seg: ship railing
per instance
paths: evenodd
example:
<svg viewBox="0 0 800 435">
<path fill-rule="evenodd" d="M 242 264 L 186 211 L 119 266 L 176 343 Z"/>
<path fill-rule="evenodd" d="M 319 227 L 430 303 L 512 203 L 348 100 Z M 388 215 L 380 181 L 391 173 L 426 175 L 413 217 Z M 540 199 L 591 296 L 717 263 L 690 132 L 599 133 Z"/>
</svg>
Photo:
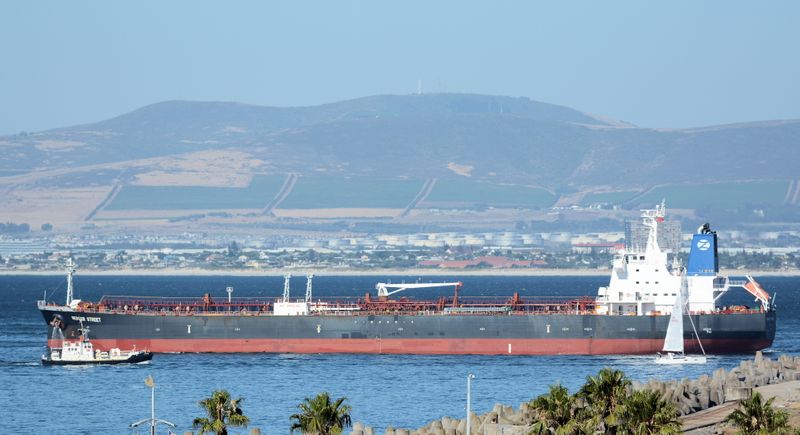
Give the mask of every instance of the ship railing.
<svg viewBox="0 0 800 435">
<path fill-rule="evenodd" d="M 198 312 L 226 312 L 235 311 L 266 312 L 271 309 L 271 302 L 265 299 L 253 298 L 232 298 L 230 303 L 225 299 L 220 300 L 197 298 L 137 296 L 104 296 L 96 303 L 86 303 L 82 305 L 82 309 L 104 312 L 115 312 L 145 314 L 183 314 L 188 315 Z"/>
<path fill-rule="evenodd" d="M 97 303 L 84 303 L 78 308 L 82 311 L 113 312 L 117 313 L 191 315 L 198 313 L 223 314 L 235 311 L 254 315 L 271 313 L 272 305 L 276 298 L 256 298 L 242 297 L 232 298 L 230 303 L 227 299 L 172 297 L 137 296 L 114 296 L 103 296 Z M 499 299 L 495 296 L 460 297 L 456 308 L 465 308 L 464 313 L 509 312 L 523 314 L 551 314 L 585 312 L 593 312 L 597 301 L 592 297 L 527 297 L 515 300 Z M 452 298 L 444 298 L 437 300 L 418 300 L 410 298 L 370 301 L 349 297 L 316 298 L 310 302 L 312 314 L 334 314 L 340 312 L 352 315 L 355 311 L 359 314 L 394 312 L 443 312 L 445 308 L 453 308 Z"/>
</svg>

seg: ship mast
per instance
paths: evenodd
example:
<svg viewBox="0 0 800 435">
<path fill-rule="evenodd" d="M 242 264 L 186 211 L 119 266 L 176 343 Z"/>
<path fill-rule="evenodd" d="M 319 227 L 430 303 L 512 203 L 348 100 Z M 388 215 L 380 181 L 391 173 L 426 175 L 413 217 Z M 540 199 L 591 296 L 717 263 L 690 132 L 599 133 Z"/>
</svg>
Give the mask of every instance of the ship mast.
<svg viewBox="0 0 800 435">
<path fill-rule="evenodd" d="M 289 302 L 290 294 L 290 284 L 291 274 L 288 273 L 284 275 L 284 283 L 283 296 L 282 301 L 286 303 L 287 302 Z"/>
<path fill-rule="evenodd" d="M 67 269 L 67 281 L 66 304 L 67 306 L 71 306 L 73 301 L 73 275 L 75 271 L 75 265 L 72 259 L 73 258 L 69 258 L 66 263 Z"/>
<path fill-rule="evenodd" d="M 306 288 L 305 301 L 306 303 L 310 303 L 312 298 L 312 281 L 315 275 L 311 274 L 307 274 L 307 284 Z"/>
<path fill-rule="evenodd" d="M 649 232 L 645 252 L 650 253 L 659 252 L 660 248 L 658 244 L 658 224 L 664 221 L 665 213 L 665 201 L 662 200 L 662 203 L 656 206 L 656 209 L 652 210 L 642 210 L 643 225 L 648 228 Z"/>
</svg>

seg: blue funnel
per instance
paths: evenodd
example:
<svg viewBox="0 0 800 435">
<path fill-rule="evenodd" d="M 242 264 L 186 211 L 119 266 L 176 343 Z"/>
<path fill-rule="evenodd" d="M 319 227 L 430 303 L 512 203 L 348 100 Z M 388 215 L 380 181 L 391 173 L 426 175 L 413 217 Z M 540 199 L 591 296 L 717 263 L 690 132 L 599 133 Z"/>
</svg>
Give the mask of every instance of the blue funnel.
<svg viewBox="0 0 800 435">
<path fill-rule="evenodd" d="M 717 236 L 715 232 L 709 231 L 693 235 L 688 262 L 687 272 L 688 276 L 716 276 L 719 270 L 717 246 Z"/>
</svg>

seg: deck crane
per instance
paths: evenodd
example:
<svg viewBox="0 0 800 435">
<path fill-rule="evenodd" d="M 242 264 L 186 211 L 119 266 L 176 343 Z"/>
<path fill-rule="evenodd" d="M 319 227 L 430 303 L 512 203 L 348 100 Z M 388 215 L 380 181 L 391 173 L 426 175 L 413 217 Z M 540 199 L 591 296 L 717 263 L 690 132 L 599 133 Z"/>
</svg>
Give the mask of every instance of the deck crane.
<svg viewBox="0 0 800 435">
<path fill-rule="evenodd" d="M 445 283 L 426 283 L 398 284 L 378 283 L 376 284 L 377 296 L 380 298 L 384 298 L 397 293 L 408 289 L 429 288 L 447 287 L 454 286 L 457 295 L 459 289 L 464 285 L 460 282 L 447 282 Z M 395 290 L 388 291 L 393 288 Z"/>
</svg>

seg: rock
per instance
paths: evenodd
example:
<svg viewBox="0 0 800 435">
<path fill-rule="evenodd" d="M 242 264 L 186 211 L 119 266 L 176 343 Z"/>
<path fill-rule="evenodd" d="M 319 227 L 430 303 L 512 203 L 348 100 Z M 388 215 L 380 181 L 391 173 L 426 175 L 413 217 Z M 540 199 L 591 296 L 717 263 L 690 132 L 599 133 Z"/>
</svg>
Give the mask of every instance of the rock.
<svg viewBox="0 0 800 435">
<path fill-rule="evenodd" d="M 478 415 L 473 412 L 470 413 L 471 429 L 470 427 L 471 432 L 475 433 L 479 433 L 480 432 L 476 432 L 479 427 L 482 423 L 482 421 L 479 417 Z M 469 434 L 467 435 L 471 435 L 473 434 Z"/>
<path fill-rule="evenodd" d="M 258 428 L 251 428 L 249 431 L 249 435 L 261 435 L 261 430 Z"/>
<path fill-rule="evenodd" d="M 370 426 L 366 426 L 365 430 L 364 431 L 364 435 L 375 435 L 374 428 Z"/>
<path fill-rule="evenodd" d="M 484 423 L 480 425 L 474 433 L 477 434 L 482 435 L 487 434 L 496 434 L 496 432 L 490 432 L 490 430 L 487 426 L 492 426 L 496 427 L 497 425 L 496 424 L 488 423 L 484 422 Z"/>
<path fill-rule="evenodd" d="M 708 388 L 698 389 L 697 400 L 699 405 L 699 409 L 702 410 L 708 409 L 711 405 L 710 404 L 710 391 Z"/>
<path fill-rule="evenodd" d="M 385 431 L 384 435 L 396 435 L 396 433 L 395 429 L 390 426 L 385 430 Z"/>
<path fill-rule="evenodd" d="M 730 388 L 726 388 L 724 391 L 726 401 L 733 401 L 746 399 L 750 397 L 753 388 L 743 387 L 732 387 Z"/>
<path fill-rule="evenodd" d="M 709 406 L 717 406 L 722 404 L 725 402 L 725 398 L 722 386 L 717 386 L 719 387 L 714 387 L 710 390 L 709 395 Z"/>
</svg>

